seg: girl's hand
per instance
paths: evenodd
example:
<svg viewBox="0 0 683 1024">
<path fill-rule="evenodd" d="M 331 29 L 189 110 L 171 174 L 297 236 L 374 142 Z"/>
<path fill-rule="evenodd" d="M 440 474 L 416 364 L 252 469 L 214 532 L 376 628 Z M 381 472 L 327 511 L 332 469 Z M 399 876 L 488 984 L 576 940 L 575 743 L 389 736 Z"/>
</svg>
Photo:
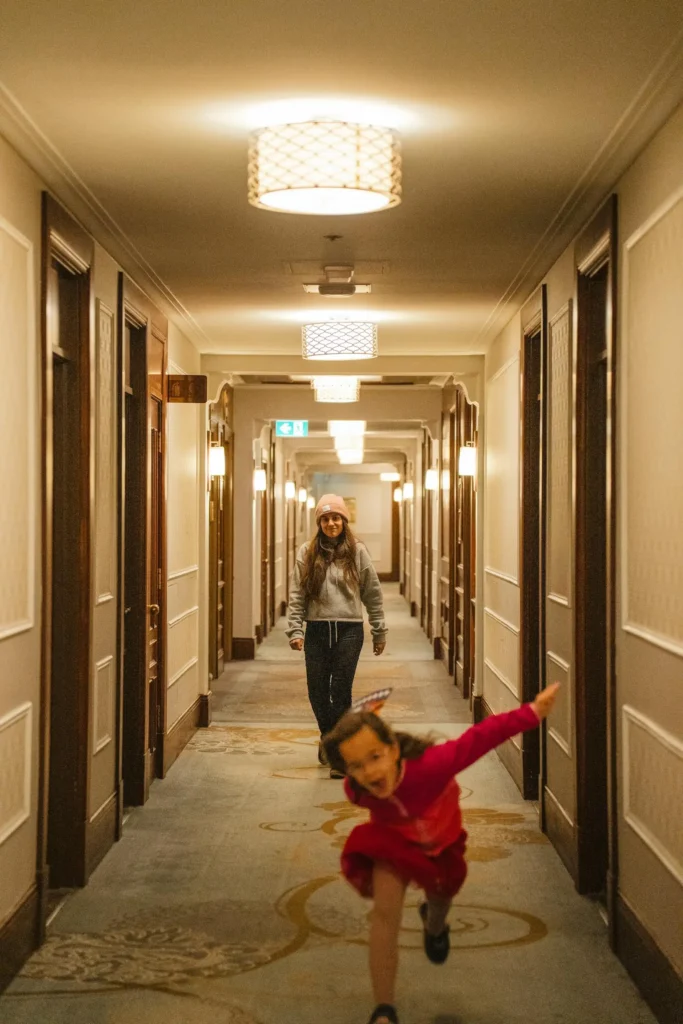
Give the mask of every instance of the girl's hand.
<svg viewBox="0 0 683 1024">
<path fill-rule="evenodd" d="M 534 709 L 540 720 L 545 719 L 550 713 L 554 704 L 561 684 L 556 682 L 547 687 L 537 695 L 533 703 Z"/>
<path fill-rule="evenodd" d="M 386 642 L 373 642 L 373 652 L 376 657 L 382 654 L 386 646 Z"/>
<path fill-rule="evenodd" d="M 300 651 L 303 649 L 303 638 L 294 638 L 289 641 L 290 648 L 293 650 Z"/>
</svg>

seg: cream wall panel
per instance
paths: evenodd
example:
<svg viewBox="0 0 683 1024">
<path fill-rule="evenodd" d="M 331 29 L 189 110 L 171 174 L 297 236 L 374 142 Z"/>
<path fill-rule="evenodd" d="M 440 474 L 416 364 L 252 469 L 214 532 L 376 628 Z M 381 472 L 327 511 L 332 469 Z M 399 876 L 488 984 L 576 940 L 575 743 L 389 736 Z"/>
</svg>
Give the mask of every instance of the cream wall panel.
<svg viewBox="0 0 683 1024">
<path fill-rule="evenodd" d="M 198 566 L 192 566 L 169 577 L 167 591 L 167 610 L 169 623 L 173 622 L 190 608 L 198 607 L 199 601 L 199 591 Z"/>
<path fill-rule="evenodd" d="M 190 666 L 196 663 L 198 656 L 198 607 L 188 609 L 177 618 L 169 622 L 168 639 L 168 687 L 172 686 L 180 676 L 186 672 Z"/>
<path fill-rule="evenodd" d="M 96 523 L 95 582 L 97 603 L 113 600 L 115 587 L 114 582 L 116 567 L 116 516 L 117 511 L 116 464 L 117 433 L 116 428 L 116 390 L 115 369 L 116 365 L 115 326 L 113 310 L 98 300 L 96 315 L 96 430 L 95 446 L 96 458 Z"/>
<path fill-rule="evenodd" d="M 683 282 L 680 269 L 683 259 L 683 190 L 627 241 L 624 254 L 624 319 L 626 433 L 622 464 L 625 507 L 622 565 L 625 574 L 622 606 L 625 627 L 683 656 L 683 457 L 681 447 L 683 435 L 683 403 L 680 398 L 683 375 L 683 346 L 680 339 L 683 320 Z"/>
<path fill-rule="evenodd" d="M 683 806 L 683 741 L 629 705 L 622 708 L 623 720 L 623 756 L 624 766 L 623 811 L 625 820 L 680 883 L 683 884 L 683 830 L 680 810 Z"/>
<path fill-rule="evenodd" d="M 487 383 L 486 475 L 485 488 L 486 511 L 485 516 L 485 566 L 499 571 L 513 579 L 518 580 L 519 535 L 519 357 L 516 353 Z"/>
<path fill-rule="evenodd" d="M 486 658 L 484 664 L 484 696 L 489 707 L 494 714 L 510 711 L 519 707 L 519 700 L 511 687 L 508 679 L 502 675 L 501 670 Z"/>
<path fill-rule="evenodd" d="M 573 690 L 569 663 L 556 653 L 549 650 L 546 655 L 546 678 L 548 683 L 559 682 L 561 687 L 556 700 L 556 704 L 548 724 L 547 734 L 550 740 L 558 745 L 568 758 L 572 758 L 573 742 L 572 713 L 573 709 Z"/>
<path fill-rule="evenodd" d="M 0 217 L 0 358 L 3 364 L 0 379 L 0 435 L 3 439 L 3 499 L 0 503 L 0 640 L 34 626 L 35 532 L 35 478 L 32 470 L 36 457 L 35 434 L 35 416 L 36 402 L 34 308 L 36 300 L 33 275 L 33 248 L 31 242 L 7 221 Z"/>
<path fill-rule="evenodd" d="M 29 820 L 31 809 L 32 737 L 32 704 L 27 702 L 0 718 L 0 846 Z"/>
<path fill-rule="evenodd" d="M 520 602 L 519 587 L 517 581 L 503 576 L 488 568 L 485 573 L 484 589 L 485 593 L 485 605 L 490 608 L 509 623 L 518 631 L 520 627 Z"/>
<path fill-rule="evenodd" d="M 96 664 L 93 691 L 93 747 L 94 755 L 100 754 L 113 740 L 115 729 L 115 705 L 114 656 L 108 656 Z"/>
</svg>

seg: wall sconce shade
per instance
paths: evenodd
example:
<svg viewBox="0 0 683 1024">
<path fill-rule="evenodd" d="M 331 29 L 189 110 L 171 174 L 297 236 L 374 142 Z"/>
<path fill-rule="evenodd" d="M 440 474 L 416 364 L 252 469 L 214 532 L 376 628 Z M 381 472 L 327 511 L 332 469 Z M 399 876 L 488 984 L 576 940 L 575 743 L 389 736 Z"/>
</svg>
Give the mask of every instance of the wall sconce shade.
<svg viewBox="0 0 683 1024">
<path fill-rule="evenodd" d="M 296 496 L 296 484 L 292 481 L 285 481 L 285 500 L 293 500 Z"/>
<path fill-rule="evenodd" d="M 380 474 L 380 482 L 396 482 L 400 480 L 400 474 L 397 472 L 384 472 Z"/>
<path fill-rule="evenodd" d="M 328 431 L 331 437 L 345 436 L 349 437 L 354 436 L 364 436 L 366 425 L 366 421 L 349 420 L 332 420 L 328 422 Z"/>
<path fill-rule="evenodd" d="M 458 468 L 458 472 L 460 476 L 475 476 L 477 467 L 477 450 L 475 446 L 471 445 L 466 445 L 461 447 L 459 451 Z"/>
<path fill-rule="evenodd" d="M 346 403 L 358 401 L 360 396 L 360 383 L 357 377 L 335 376 L 313 377 L 312 384 L 314 392 L 315 401 L 330 403 Z"/>
<path fill-rule="evenodd" d="M 304 325 L 302 329 L 302 358 L 313 360 L 342 360 L 375 358 L 378 354 L 377 328 L 375 324 L 340 320 Z"/>
<path fill-rule="evenodd" d="M 299 489 L 298 496 L 299 502 L 302 504 L 306 503 L 308 498 L 308 494 L 307 489 L 303 487 Z"/>
<path fill-rule="evenodd" d="M 412 481 L 406 481 L 403 486 L 403 496 L 404 500 L 412 500 L 414 497 L 414 485 Z"/>
<path fill-rule="evenodd" d="M 309 495 L 306 502 L 307 508 L 311 510 L 315 509 L 317 503 L 313 495 Z"/>
<path fill-rule="evenodd" d="M 211 477 L 220 476 L 225 476 L 226 472 L 225 448 L 221 445 L 212 445 L 209 450 L 209 473 Z"/>
<path fill-rule="evenodd" d="M 266 492 L 267 486 L 266 471 L 261 468 L 254 470 L 253 483 L 255 493 L 256 492 Z"/>
<path fill-rule="evenodd" d="M 428 469 L 426 472 L 424 485 L 426 490 L 430 490 L 433 491 L 438 489 L 439 482 L 438 475 L 438 471 L 435 469 Z"/>
<path fill-rule="evenodd" d="M 250 136 L 248 152 L 248 200 L 253 206 L 283 212 L 314 215 L 361 214 L 396 206 L 401 200 L 401 161 L 400 146 L 396 134 L 387 128 L 327 119 L 261 128 Z"/>
<path fill-rule="evenodd" d="M 393 500 L 398 503 L 401 503 L 403 500 L 403 493 L 402 488 L 398 487 L 393 490 Z"/>
</svg>

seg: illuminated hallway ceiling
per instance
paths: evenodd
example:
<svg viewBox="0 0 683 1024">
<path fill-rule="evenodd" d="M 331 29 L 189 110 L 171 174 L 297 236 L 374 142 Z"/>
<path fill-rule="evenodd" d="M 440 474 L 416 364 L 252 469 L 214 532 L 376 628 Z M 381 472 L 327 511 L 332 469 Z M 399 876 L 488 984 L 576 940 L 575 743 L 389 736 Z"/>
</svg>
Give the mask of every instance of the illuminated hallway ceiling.
<svg viewBox="0 0 683 1024">
<path fill-rule="evenodd" d="M 176 0 L 151 5 L 132 0 L 94 6 L 84 0 L 5 0 L 0 38 L 0 129 L 144 287 L 174 308 L 202 352 L 297 355 L 302 323 L 333 311 L 376 321 L 382 356 L 481 352 L 637 152 L 683 96 L 680 0 L 521 1 L 515 4 L 394 0 L 350 1 L 341 6 L 273 0 L 235 4 L 207 0 L 199 6 Z M 247 132 L 260 125 L 323 115 L 371 121 L 399 129 L 403 140 L 403 202 L 395 210 L 358 217 L 301 217 L 257 210 L 246 202 Z M 373 284 L 371 294 L 331 300 L 305 293 L 303 287 L 331 263 L 354 264 L 356 282 Z"/>
</svg>

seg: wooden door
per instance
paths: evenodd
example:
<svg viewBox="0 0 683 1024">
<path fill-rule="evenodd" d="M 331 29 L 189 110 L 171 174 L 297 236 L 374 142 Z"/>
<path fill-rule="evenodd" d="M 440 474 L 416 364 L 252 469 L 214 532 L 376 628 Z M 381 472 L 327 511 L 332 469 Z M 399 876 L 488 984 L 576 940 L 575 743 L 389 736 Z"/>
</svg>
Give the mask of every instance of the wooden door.
<svg viewBox="0 0 683 1024">
<path fill-rule="evenodd" d="M 269 519 L 269 507 L 268 490 L 260 492 L 259 498 L 260 510 L 260 564 L 261 568 L 260 575 L 260 621 L 257 635 L 258 643 L 267 637 L 269 628 L 269 601 L 268 597 L 270 573 L 270 560 L 269 556 L 270 542 Z M 262 460 L 261 467 L 267 473 L 267 465 Z"/>
<path fill-rule="evenodd" d="M 543 452 L 546 431 L 544 374 L 547 360 L 546 349 L 547 322 L 546 305 L 546 289 L 543 285 L 522 309 L 521 410 L 520 464 L 521 501 L 520 510 L 520 682 L 522 703 L 532 702 L 544 684 L 545 670 L 545 639 L 544 632 L 545 610 L 545 547 L 543 533 L 546 516 L 544 459 Z M 521 736 L 521 761 L 520 788 L 525 799 L 538 799 L 541 768 L 541 734 L 538 729 Z"/>
<path fill-rule="evenodd" d="M 275 599 L 276 583 L 276 509 L 275 491 L 276 447 L 274 433 L 271 428 L 269 451 L 268 482 L 268 507 L 269 541 L 269 625 L 274 628 L 276 620 L 276 603 Z"/>
<path fill-rule="evenodd" d="M 467 643 L 467 577 L 466 564 L 469 558 L 468 501 L 467 479 L 457 474 L 457 469 L 460 450 L 466 443 L 468 424 L 468 406 L 463 391 L 459 388 L 456 393 L 456 400 L 454 414 L 454 430 L 455 434 L 454 457 L 457 477 L 455 526 L 454 533 L 454 681 L 464 697 L 469 696 L 468 686 L 469 676 L 466 663 Z"/>
<path fill-rule="evenodd" d="M 453 459 L 454 433 L 454 414 L 450 411 L 442 413 L 441 462 L 440 501 L 441 505 L 440 524 L 441 533 L 440 592 L 439 617 L 440 656 L 449 675 L 453 675 L 455 650 L 454 637 L 454 571 L 453 516 L 454 508 L 453 493 L 455 482 Z"/>
<path fill-rule="evenodd" d="M 164 606 L 163 529 L 163 403 L 156 393 L 151 392 L 148 399 L 150 467 L 148 488 L 149 500 L 149 558 L 147 578 L 147 662 L 148 710 L 148 761 L 150 780 L 156 775 L 163 777 L 163 749 L 166 721 L 166 707 L 164 677 L 163 627 L 162 610 Z"/>
<path fill-rule="evenodd" d="M 44 406 L 43 465 L 44 518 L 43 525 L 43 647 L 42 682 L 45 713 L 41 748 L 41 796 L 42 816 L 38 858 L 40 883 L 54 888 L 86 884 L 89 871 L 89 839 L 88 786 L 91 746 L 90 662 L 91 658 L 91 530 L 93 519 L 91 477 L 91 399 L 90 272 L 93 242 L 50 197 L 44 196 L 44 300 L 43 394 Z"/>
<path fill-rule="evenodd" d="M 471 708 L 474 704 L 476 669 L 476 621 L 477 587 L 476 565 L 477 551 L 477 477 L 467 477 L 463 479 L 464 505 L 464 520 L 466 533 L 468 540 L 464 563 L 465 603 L 466 612 L 464 633 L 465 639 L 463 696 L 469 696 Z M 478 407 L 473 403 L 467 403 L 466 440 L 478 450 Z"/>
</svg>

